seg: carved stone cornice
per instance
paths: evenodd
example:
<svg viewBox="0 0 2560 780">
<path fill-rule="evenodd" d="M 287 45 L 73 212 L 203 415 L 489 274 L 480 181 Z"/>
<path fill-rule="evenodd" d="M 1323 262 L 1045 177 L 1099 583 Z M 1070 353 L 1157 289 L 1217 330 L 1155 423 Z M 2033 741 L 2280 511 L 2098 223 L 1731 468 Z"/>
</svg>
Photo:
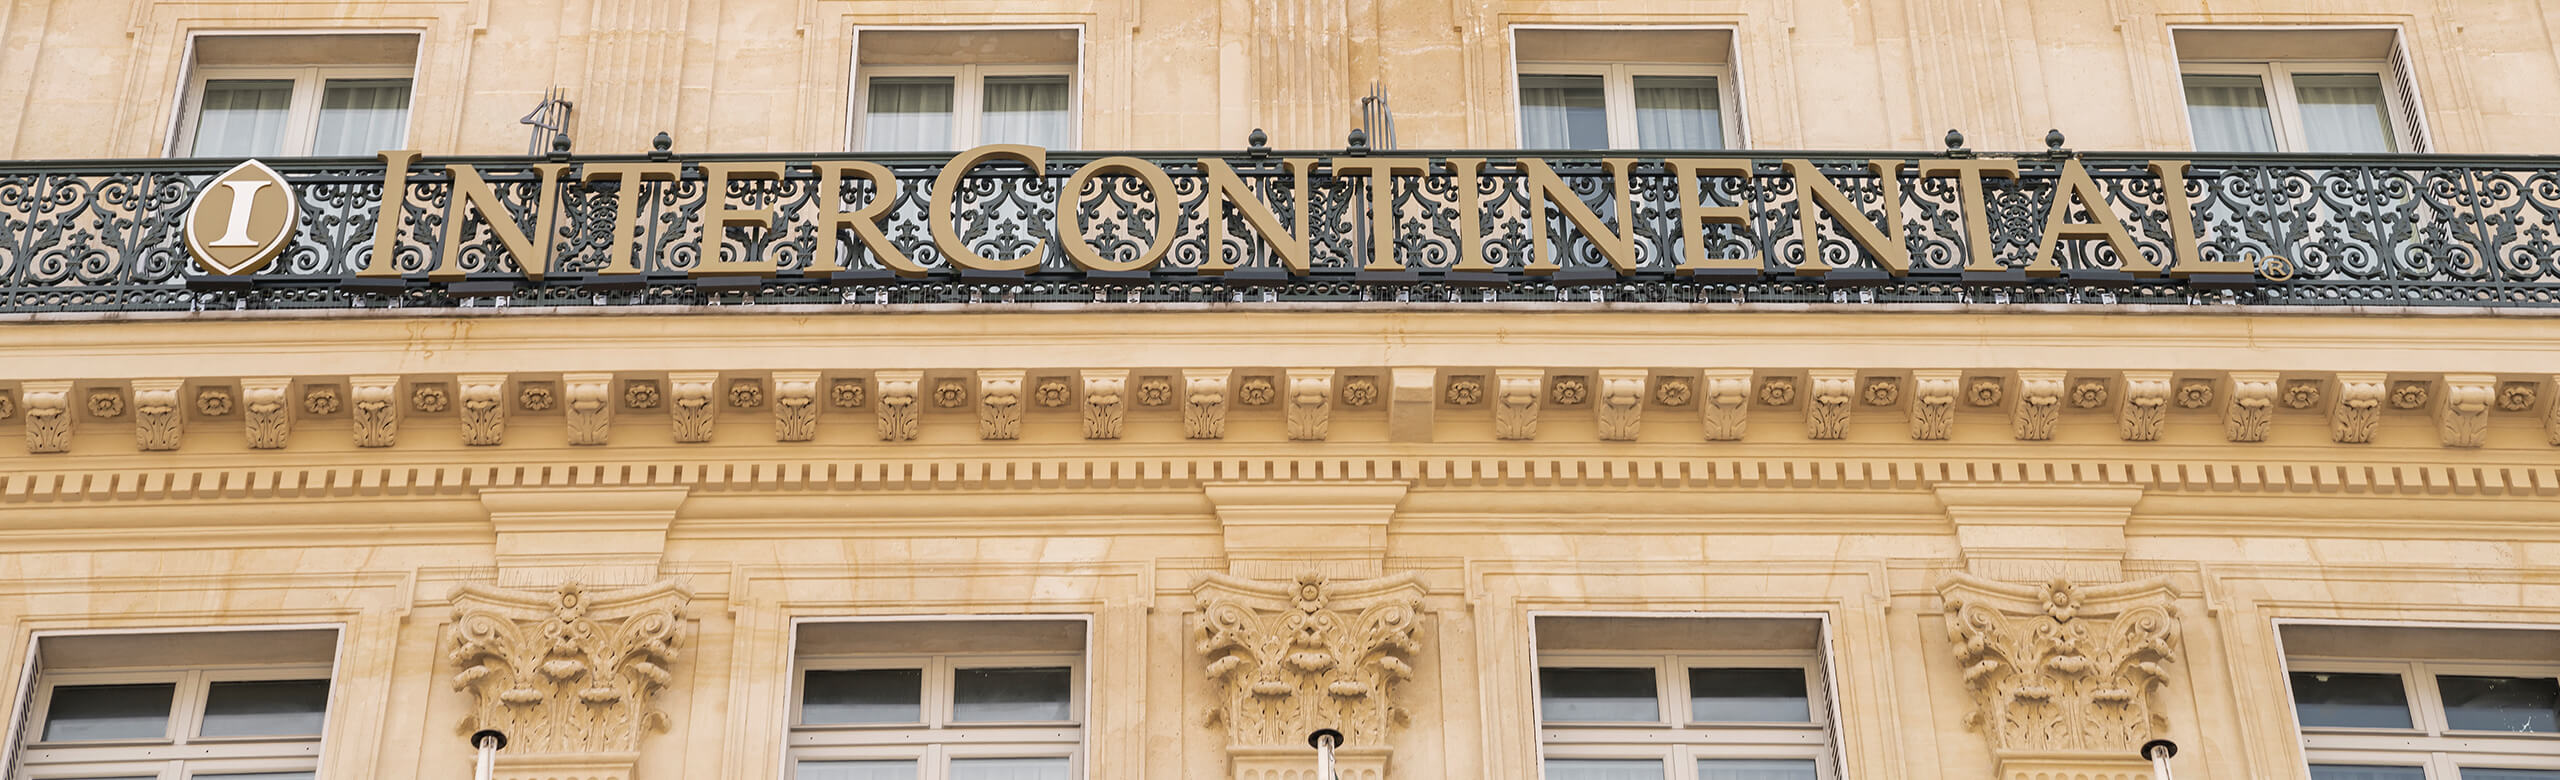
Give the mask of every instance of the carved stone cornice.
<svg viewBox="0 0 2560 780">
<path fill-rule="evenodd" d="M 1335 371 L 1330 369 L 1288 369 L 1285 374 L 1286 387 L 1285 408 L 1287 436 L 1294 441 L 1320 441 L 1326 439 L 1329 433 L 1331 412 L 1333 405 Z"/>
<path fill-rule="evenodd" d="M 285 446 L 290 434 L 292 405 L 287 394 L 293 379 L 287 377 L 242 378 L 243 418 L 248 447 L 255 449 L 281 449 Z"/>
<path fill-rule="evenodd" d="M 2230 386 L 2225 414 L 2226 439 L 2233 442 L 2264 442 L 2272 426 L 2273 413 L 2277 402 L 2278 373 L 2273 372 L 2233 372 L 2230 376 Z"/>
<path fill-rule="evenodd" d="M 2120 435 L 2124 441 L 2158 441 L 2165 428 L 2172 376 L 2168 371 L 2128 371 L 2123 374 L 2123 390 L 2118 412 Z"/>
<path fill-rule="evenodd" d="M 454 668 L 453 687 L 472 696 L 471 714 L 460 724 L 459 733 L 496 728 L 509 736 L 499 760 L 503 777 L 526 777 L 565 763 L 579 766 L 578 778 L 629 778 L 644 734 L 668 729 L 670 717 L 655 707 L 654 697 L 671 679 L 669 668 L 678 658 L 689 591 L 675 582 L 592 595 L 572 580 L 547 593 L 472 584 L 461 586 L 450 599 L 457 616 L 448 633 L 448 663 Z"/>
<path fill-rule="evenodd" d="M 2447 447 L 2476 448 L 2485 444 L 2489 425 L 2489 418 L 2497 388 L 2496 377 L 2491 375 L 2447 375 L 2444 380 L 2444 387 L 2437 416 L 2440 427 L 2442 444 Z"/>
<path fill-rule="evenodd" d="M 2047 441 L 2053 438 L 2062 408 L 2066 373 L 2062 371 L 2037 369 L 2018 371 L 2018 388 L 2011 412 L 2014 439 L 2024 441 Z"/>
<path fill-rule="evenodd" d="M 1856 372 L 1848 370 L 1816 370 L 1808 373 L 1810 389 L 1806 406 L 1807 438 L 1818 440 L 1834 440 L 1846 437 L 1855 395 Z"/>
<path fill-rule="evenodd" d="M 1606 441 L 1634 441 L 1640 435 L 1648 372 L 1640 369 L 1614 369 L 1596 371 L 1597 391 L 1593 400 L 1599 439 Z"/>
<path fill-rule="evenodd" d="M 921 402 L 920 392 L 923 375 L 921 371 L 876 371 L 874 378 L 877 383 L 876 403 L 878 418 L 877 434 L 880 440 L 889 442 L 910 441 L 916 438 L 920 428 Z"/>
<path fill-rule="evenodd" d="M 1958 573 L 1940 586 L 1955 657 L 1974 705 L 1966 726 L 1986 735 L 2000 780 L 2031 780 L 2044 777 L 2109 777 L 2148 766 L 2136 756 L 2140 745 L 2166 731 L 2166 720 L 2155 708 L 2153 692 L 2166 681 L 2176 657 L 2179 628 L 2172 592 L 2164 579 L 2086 587 L 2058 578 L 2040 585 L 2022 585 L 1983 579 Z"/>
<path fill-rule="evenodd" d="M 1085 438 L 1089 440 L 1112 440 L 1120 437 L 1124 426 L 1128 394 L 1128 372 L 1124 370 L 1089 370 L 1080 373 L 1082 388 L 1082 419 Z"/>
<path fill-rule="evenodd" d="M 185 381 L 173 379 L 136 380 L 131 384 L 135 419 L 137 448 L 143 451 L 172 451 L 180 448 L 183 416 L 179 395 Z"/>
<path fill-rule="evenodd" d="M 719 374 L 715 372 L 680 372 L 669 374 L 667 394 L 673 441 L 680 443 L 705 443 L 712 441 L 719 405 L 716 398 Z"/>
<path fill-rule="evenodd" d="M 772 401 L 776 442 L 806 442 L 815 439 L 821 407 L 819 392 L 822 377 L 819 371 L 780 371 L 773 374 Z"/>
<path fill-rule="evenodd" d="M 2380 373 L 2351 373 L 2337 375 L 2330 417 L 2332 440 L 2338 443 L 2370 443 L 2379 427 L 2388 382 L 2387 375 Z"/>
<path fill-rule="evenodd" d="M 614 408 L 612 387 L 614 376 L 609 373 L 574 373 L 563 376 L 564 405 L 568 444 L 580 446 L 593 446 L 608 444 Z"/>
<path fill-rule="evenodd" d="M 1307 732 L 1327 726 L 1343 732 L 1345 752 L 1365 766 L 1362 773 L 1384 772 L 1389 730 L 1405 718 L 1395 699 L 1398 686 L 1412 675 L 1409 657 L 1420 648 L 1415 638 L 1421 615 L 1423 590 L 1415 573 L 1338 584 L 1311 570 L 1289 583 L 1269 583 L 1213 573 L 1194 590 L 1200 607 L 1198 652 L 1205 656 L 1205 672 L 1217 689 L 1218 705 L 1210 711 L 1211 724 L 1223 729 L 1236 778 L 1261 770 L 1257 759 L 1278 748 L 1294 748 L 1302 755 Z"/>
<path fill-rule="evenodd" d="M 1954 370 L 1925 370 L 1913 372 L 1913 391 L 1909 414 L 1910 436 L 1916 441 L 1941 441 L 1948 438 L 1953 428 L 1956 403 L 1964 373 Z"/>
<path fill-rule="evenodd" d="M 1505 440 L 1535 439 L 1539 412 L 1543 394 L 1544 371 L 1536 369 L 1503 369 L 1495 372 L 1495 390 L 1492 408 L 1495 438 Z"/>
<path fill-rule="evenodd" d="M 396 445 L 401 403 L 400 377 L 394 375 L 352 376 L 350 382 L 351 435 L 355 446 L 366 448 L 392 447 Z"/>
<path fill-rule="evenodd" d="M 494 446 L 503 443 L 508 409 L 506 393 L 507 374 L 478 374 L 456 377 L 459 400 L 459 416 L 463 426 L 463 441 L 467 446 Z"/>
</svg>

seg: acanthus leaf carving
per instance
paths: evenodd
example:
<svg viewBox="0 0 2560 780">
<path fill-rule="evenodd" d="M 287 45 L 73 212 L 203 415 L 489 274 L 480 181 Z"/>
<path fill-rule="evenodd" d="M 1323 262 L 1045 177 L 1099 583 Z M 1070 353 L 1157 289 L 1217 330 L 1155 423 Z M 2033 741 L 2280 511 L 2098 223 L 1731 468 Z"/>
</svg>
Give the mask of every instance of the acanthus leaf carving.
<svg viewBox="0 0 2560 780">
<path fill-rule="evenodd" d="M 2438 412 L 2442 444 L 2447 447 L 2476 448 L 2485 444 L 2497 386 L 2496 377 L 2488 375 L 2449 375 L 2444 378 L 2444 387 Z"/>
<path fill-rule="evenodd" d="M 2554 398 L 2547 404 L 2544 422 L 2547 439 L 2551 445 L 2560 446 L 2560 375 L 2554 375 L 2552 379 L 2553 393 L 2547 394 Z"/>
<path fill-rule="evenodd" d="M 654 698 L 672 678 L 670 667 L 680 657 L 685 609 L 691 592 L 671 581 L 652 586 L 592 595 L 572 580 L 545 594 L 472 584 L 461 586 L 450 599 L 457 616 L 447 635 L 447 661 L 455 671 L 451 686 L 473 697 L 471 713 L 461 724 L 460 733 L 494 728 L 507 734 L 510 758 L 636 753 L 643 734 L 667 730 L 670 717 L 656 708 Z"/>
<path fill-rule="evenodd" d="M 1535 438 L 1542 395 L 1543 372 L 1535 369 L 1505 369 L 1496 372 L 1493 414 L 1495 437 L 1504 440 L 1526 440 Z"/>
<path fill-rule="evenodd" d="M 1293 369 L 1286 372 L 1285 422 L 1289 439 L 1296 441 L 1322 441 L 1329 435 L 1329 418 L 1333 403 L 1334 371 L 1329 369 Z"/>
<path fill-rule="evenodd" d="M 608 444 L 614 407 L 612 390 L 613 376 L 608 373 L 580 373 L 563 376 L 563 393 L 565 397 L 565 419 L 568 444 L 580 446 L 594 446 Z"/>
<path fill-rule="evenodd" d="M 1401 719 L 1395 689 L 1411 676 L 1424 591 L 1415 573 L 1338 584 L 1311 570 L 1290 583 L 1266 583 L 1213 573 L 1195 591 L 1200 609 L 1198 650 L 1206 659 L 1205 672 L 1218 689 L 1219 706 L 1212 711 L 1212 720 L 1223 727 L 1230 751 L 1305 745 L 1305 734 L 1317 727 L 1333 727 L 1344 733 L 1346 748 L 1384 747 L 1390 726 Z"/>
<path fill-rule="evenodd" d="M 1806 408 L 1807 433 L 1809 438 L 1817 440 L 1837 440 L 1845 437 L 1852 410 L 1852 402 L 1855 396 L 1856 373 L 1852 371 L 1812 371 L 1808 377 L 1810 391 Z"/>
<path fill-rule="evenodd" d="M 1940 441 L 1949 438 L 1953 427 L 1957 400 L 1963 378 L 1962 372 L 1947 370 L 1914 371 L 1912 402 L 1909 412 L 1910 437 L 1919 441 Z"/>
<path fill-rule="evenodd" d="M 458 376 L 459 416 L 463 425 L 463 443 L 472 446 L 494 446 L 503 443 L 508 408 L 505 390 L 508 377 L 502 374 Z"/>
<path fill-rule="evenodd" d="M 69 404 L 72 383 L 67 381 L 28 382 L 20 387 L 20 398 L 25 411 L 24 431 L 28 453 L 60 453 L 68 451 L 75 418 Z"/>
<path fill-rule="evenodd" d="M 877 383 L 876 402 L 878 417 L 877 431 L 880 440 L 890 442 L 910 441 L 916 438 L 920 428 L 922 371 L 876 371 L 874 378 Z"/>
<path fill-rule="evenodd" d="M 2338 374 L 2330 415 L 2332 439 L 2338 443 L 2370 443 L 2378 431 L 2388 385 L 2387 375 L 2378 373 Z"/>
<path fill-rule="evenodd" d="M 1229 370 L 1189 370 L 1184 372 L 1183 414 L 1186 437 L 1192 439 L 1218 439 L 1224 437 L 1227 407 L 1229 402 Z"/>
<path fill-rule="evenodd" d="M 980 436 L 982 440 L 1012 440 L 1019 439 L 1022 425 L 1024 396 L 1023 385 L 1026 372 L 1019 370 L 982 370 L 977 373 L 977 399 Z"/>
<path fill-rule="evenodd" d="M 1128 392 L 1128 373 L 1124 371 L 1085 371 L 1080 374 L 1082 385 L 1082 418 L 1085 437 L 1090 440 L 1110 440 L 1120 438 L 1125 418 Z"/>
<path fill-rule="evenodd" d="M 717 394 L 718 374 L 714 372 L 687 372 L 669 374 L 667 392 L 673 440 L 679 443 L 705 443 L 712 441 L 719 405 Z"/>
<path fill-rule="evenodd" d="M 1750 371 L 1711 371 L 1704 372 L 1703 392 L 1699 404 L 1705 440 L 1713 441 L 1739 441 L 1746 434 L 1753 379 Z"/>
<path fill-rule="evenodd" d="M 1987 736 L 1996 760 L 2038 762 L 2066 759 L 2106 761 L 2132 758 L 2140 745 L 2166 730 L 2166 720 L 2155 707 L 2152 693 L 2168 679 L 2179 639 L 2177 612 L 2166 579 L 2085 587 L 2060 578 L 2033 586 L 1994 581 L 1959 573 L 1939 587 L 1955 656 L 1974 707 L 1965 724 Z"/>
<path fill-rule="evenodd" d="M 2236 372 L 2231 375 L 2229 398 L 2225 416 L 2226 438 L 2233 442 L 2264 442 L 2272 426 L 2273 412 L 2277 403 L 2279 374 L 2271 372 Z"/>
<path fill-rule="evenodd" d="M 241 379 L 243 401 L 242 408 L 244 425 L 248 446 L 254 449 L 282 449 L 289 438 L 292 406 L 288 397 L 291 379 L 276 377 Z"/>
<path fill-rule="evenodd" d="M 2168 371 L 2128 371 L 2123 374 L 2124 389 L 2118 410 L 2120 435 L 2124 441 L 2158 441 L 2165 429 L 2172 377 Z"/>
<path fill-rule="evenodd" d="M 180 392 L 183 385 L 183 380 L 137 380 L 132 383 L 133 406 L 135 417 L 137 447 L 144 451 L 172 451 L 180 448 L 183 416 L 181 410 Z"/>
<path fill-rule="evenodd" d="M 2047 370 L 2020 370 L 2018 378 L 2018 390 L 2012 409 L 2013 436 L 2019 441 L 2046 441 L 2052 438 L 2057 427 L 2063 402 L 2065 377 L 2064 372 Z"/>
<path fill-rule="evenodd" d="M 783 371 L 772 374 L 772 402 L 775 421 L 775 433 L 777 442 L 805 442 L 815 440 L 821 405 L 818 395 L 821 379 L 820 371 Z"/>
<path fill-rule="evenodd" d="M 1649 373 L 1643 370 L 1604 370 L 1597 372 L 1597 395 L 1593 398 L 1599 439 L 1607 441 L 1635 441 L 1641 432 L 1641 418 Z"/>
<path fill-rule="evenodd" d="M 359 447 L 374 448 L 395 446 L 400 412 L 399 376 L 357 376 L 350 379 L 351 432 L 354 444 Z"/>
</svg>

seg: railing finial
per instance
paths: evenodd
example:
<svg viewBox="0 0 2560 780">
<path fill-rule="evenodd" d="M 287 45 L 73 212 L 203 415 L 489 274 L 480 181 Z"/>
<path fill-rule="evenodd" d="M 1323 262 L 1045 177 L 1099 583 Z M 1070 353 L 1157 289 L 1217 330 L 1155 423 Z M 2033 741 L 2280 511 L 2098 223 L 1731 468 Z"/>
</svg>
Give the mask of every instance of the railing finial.
<svg viewBox="0 0 2560 780">
<path fill-rule="evenodd" d="M 1271 151 L 1268 145 L 1268 136 L 1262 128 L 1255 128 L 1249 133 L 1247 152 L 1250 157 L 1267 157 Z"/>
<path fill-rule="evenodd" d="M 1346 152 L 1353 156 L 1366 156 L 1369 150 L 1368 134 L 1363 130 L 1356 128 L 1349 132 Z"/>
<path fill-rule="evenodd" d="M 652 142 L 652 150 L 647 154 L 652 161 L 664 161 L 672 158 L 672 137 L 667 131 L 658 132 Z"/>
<path fill-rule="evenodd" d="M 1965 137 L 1959 130 L 1951 129 L 1945 134 L 1944 143 L 1946 148 L 1945 155 L 1950 158 L 1969 158 L 1973 156 L 1972 151 L 1965 146 Z"/>
</svg>

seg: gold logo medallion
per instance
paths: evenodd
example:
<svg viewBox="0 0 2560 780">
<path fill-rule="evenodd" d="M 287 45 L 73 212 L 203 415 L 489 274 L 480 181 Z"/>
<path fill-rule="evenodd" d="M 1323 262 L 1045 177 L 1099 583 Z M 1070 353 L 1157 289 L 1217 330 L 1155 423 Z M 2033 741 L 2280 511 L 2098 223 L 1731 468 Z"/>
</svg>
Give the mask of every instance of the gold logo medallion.
<svg viewBox="0 0 2560 780">
<path fill-rule="evenodd" d="M 255 159 L 244 162 L 207 183 L 184 218 L 184 236 L 189 251 L 210 274 L 232 276 L 253 273 L 268 264 L 291 241 L 299 221 L 299 204 L 289 184 L 273 170 Z"/>
</svg>

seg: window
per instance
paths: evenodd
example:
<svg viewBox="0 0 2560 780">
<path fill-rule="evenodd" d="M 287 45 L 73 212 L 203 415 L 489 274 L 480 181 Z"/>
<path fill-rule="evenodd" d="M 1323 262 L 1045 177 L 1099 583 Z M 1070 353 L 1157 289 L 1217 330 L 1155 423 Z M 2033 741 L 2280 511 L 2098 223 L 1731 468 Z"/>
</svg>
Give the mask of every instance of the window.
<svg viewBox="0 0 2560 780">
<path fill-rule="evenodd" d="M 874 30 L 860 32 L 854 134 L 857 148 L 875 152 L 952 151 L 984 144 L 1024 144 L 1056 149 L 1075 147 L 1075 32 L 1071 30 Z"/>
<path fill-rule="evenodd" d="M 38 780 L 57 778 L 148 778 L 152 780 L 310 780 L 316 774 L 331 692 L 329 656 L 335 633 L 323 630 L 43 638 L 16 778 Z M 256 655 L 281 660 L 275 663 L 238 663 Z M 190 657 L 211 663 L 169 664 Z"/>
<path fill-rule="evenodd" d="M 791 777 L 797 780 L 1070 780 L 1081 777 L 1082 623 L 1051 621 L 970 621 L 830 624 L 803 627 L 791 741 Z M 893 644 L 938 653 L 906 655 L 872 653 Z M 1062 652 L 1026 652 L 1044 647 L 1067 648 Z"/>
<path fill-rule="evenodd" d="M 2182 87 L 2195 149 L 2204 152 L 2392 153 L 2424 150 L 2398 62 L 2397 36 L 2390 30 L 2181 30 L 2175 35 L 2181 54 Z"/>
<path fill-rule="evenodd" d="M 2421 629 L 2351 629 L 2340 627 L 2288 627 L 2288 684 L 2312 780 L 2560 780 L 2560 663 L 2511 660 L 2457 660 L 2435 652 L 2421 658 L 2384 660 L 2360 653 L 2353 657 L 2291 655 L 2290 649 L 2320 642 L 2322 650 L 2349 648 L 2318 634 L 2365 634 L 2369 646 L 2405 650 L 2408 643 L 2393 641 L 2392 635 Z M 2448 630 L 2434 642 L 2461 641 L 2464 635 L 2491 635 L 2483 646 L 2497 648 L 2496 634 L 2529 634 L 2546 632 Z"/>
<path fill-rule="evenodd" d="M 1536 688 L 1545 780 L 1819 780 L 1835 776 L 1829 747 L 1827 691 L 1811 640 L 1820 628 L 1813 620 L 1541 617 L 1538 624 L 1540 647 Z M 1806 641 L 1749 645 L 1749 636 L 1793 636 Z M 1606 643 L 1618 643 L 1629 651 L 1588 649 Z"/>
<path fill-rule="evenodd" d="M 210 36 L 197 39 L 197 56 L 173 148 L 181 155 L 200 157 L 250 157 L 283 155 L 364 156 L 406 145 L 415 45 L 415 36 L 349 35 L 345 36 Z"/>
<path fill-rule="evenodd" d="M 1521 146 L 1533 149 L 1605 149 L 1696 150 L 1728 148 L 1738 136 L 1732 75 L 1725 54 L 1731 44 L 1728 32 L 1697 30 L 1577 30 L 1523 29 L 1515 32 Z"/>
</svg>

